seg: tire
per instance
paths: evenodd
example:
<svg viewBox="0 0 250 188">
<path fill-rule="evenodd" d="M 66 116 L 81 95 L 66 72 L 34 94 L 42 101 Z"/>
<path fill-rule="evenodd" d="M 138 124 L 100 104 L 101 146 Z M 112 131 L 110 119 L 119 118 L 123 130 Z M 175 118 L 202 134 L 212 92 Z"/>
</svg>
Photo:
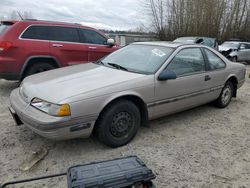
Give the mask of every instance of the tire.
<svg viewBox="0 0 250 188">
<path fill-rule="evenodd" d="M 25 77 L 35 74 L 42 72 L 44 72 L 50 70 L 55 69 L 55 67 L 49 63 L 41 62 L 36 62 L 36 63 L 32 65 L 28 68 L 26 72 Z"/>
<path fill-rule="evenodd" d="M 228 106 L 231 101 L 232 97 L 233 97 L 234 87 L 232 83 L 233 82 L 227 81 L 221 92 L 220 96 L 219 97 L 216 101 L 216 106 L 220 108 L 224 108 Z"/>
<path fill-rule="evenodd" d="M 98 119 L 95 129 L 96 137 L 97 135 L 98 140 L 106 145 L 114 148 L 119 147 L 125 145 L 131 141 L 133 139 L 137 132 L 140 126 L 141 120 L 140 112 L 136 105 L 133 103 L 127 100 L 117 100 L 119 101 L 114 102 L 103 111 Z"/>
</svg>

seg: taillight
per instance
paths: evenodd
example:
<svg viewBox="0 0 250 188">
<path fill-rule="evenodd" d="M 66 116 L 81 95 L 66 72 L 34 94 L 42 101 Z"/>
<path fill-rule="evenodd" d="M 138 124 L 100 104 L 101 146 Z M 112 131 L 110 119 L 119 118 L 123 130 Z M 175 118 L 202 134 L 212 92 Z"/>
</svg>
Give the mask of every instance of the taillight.
<svg viewBox="0 0 250 188">
<path fill-rule="evenodd" d="M 1 43 L 0 41 L 0 52 L 6 51 L 7 50 L 11 47 L 12 47 L 13 44 L 10 42 L 6 41 L 2 41 Z"/>
</svg>

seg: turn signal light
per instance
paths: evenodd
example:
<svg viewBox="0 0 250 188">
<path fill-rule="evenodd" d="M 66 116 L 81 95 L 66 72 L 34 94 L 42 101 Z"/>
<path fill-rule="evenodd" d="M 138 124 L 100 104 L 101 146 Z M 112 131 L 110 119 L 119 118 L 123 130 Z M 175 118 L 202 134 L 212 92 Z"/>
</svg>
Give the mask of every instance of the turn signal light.
<svg viewBox="0 0 250 188">
<path fill-rule="evenodd" d="M 58 115 L 61 116 L 70 116 L 71 114 L 70 106 L 67 104 L 65 104 L 61 106 L 58 112 Z"/>
</svg>

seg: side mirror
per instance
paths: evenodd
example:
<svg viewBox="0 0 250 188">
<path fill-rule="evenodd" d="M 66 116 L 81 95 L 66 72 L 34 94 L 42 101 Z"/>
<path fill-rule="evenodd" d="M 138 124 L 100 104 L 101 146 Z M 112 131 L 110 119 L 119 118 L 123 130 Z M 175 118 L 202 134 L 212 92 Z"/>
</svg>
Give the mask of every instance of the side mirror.
<svg viewBox="0 0 250 188">
<path fill-rule="evenodd" d="M 176 79 L 177 77 L 176 73 L 172 71 L 168 70 L 163 70 L 165 71 L 161 72 L 158 78 L 159 81 L 164 81 L 172 79 Z"/>
<path fill-rule="evenodd" d="M 107 38 L 107 45 L 111 47 L 114 46 L 115 42 L 114 39 L 109 38 L 108 40 Z"/>
</svg>

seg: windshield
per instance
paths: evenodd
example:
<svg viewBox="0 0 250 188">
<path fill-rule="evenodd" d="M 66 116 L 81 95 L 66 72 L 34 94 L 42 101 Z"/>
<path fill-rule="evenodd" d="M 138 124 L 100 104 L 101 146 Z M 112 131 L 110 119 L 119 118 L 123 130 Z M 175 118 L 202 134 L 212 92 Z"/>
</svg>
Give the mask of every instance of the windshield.
<svg viewBox="0 0 250 188">
<path fill-rule="evenodd" d="M 6 25 L 0 24 L 0 35 L 4 33 L 10 26 L 11 25 Z"/>
<path fill-rule="evenodd" d="M 181 37 L 176 39 L 172 42 L 189 42 L 194 43 L 196 40 L 196 38 L 192 37 Z"/>
<path fill-rule="evenodd" d="M 232 48 L 238 48 L 239 47 L 239 43 L 225 42 L 220 46 Z"/>
<path fill-rule="evenodd" d="M 156 72 L 167 59 L 173 51 L 174 49 L 167 47 L 158 46 L 150 45 L 143 45 L 133 44 L 135 45 L 130 45 L 119 50 L 111 54 L 102 60 L 101 64 L 102 63 L 106 66 L 112 67 L 123 70 L 133 72 L 145 74 L 152 74 Z"/>
</svg>

